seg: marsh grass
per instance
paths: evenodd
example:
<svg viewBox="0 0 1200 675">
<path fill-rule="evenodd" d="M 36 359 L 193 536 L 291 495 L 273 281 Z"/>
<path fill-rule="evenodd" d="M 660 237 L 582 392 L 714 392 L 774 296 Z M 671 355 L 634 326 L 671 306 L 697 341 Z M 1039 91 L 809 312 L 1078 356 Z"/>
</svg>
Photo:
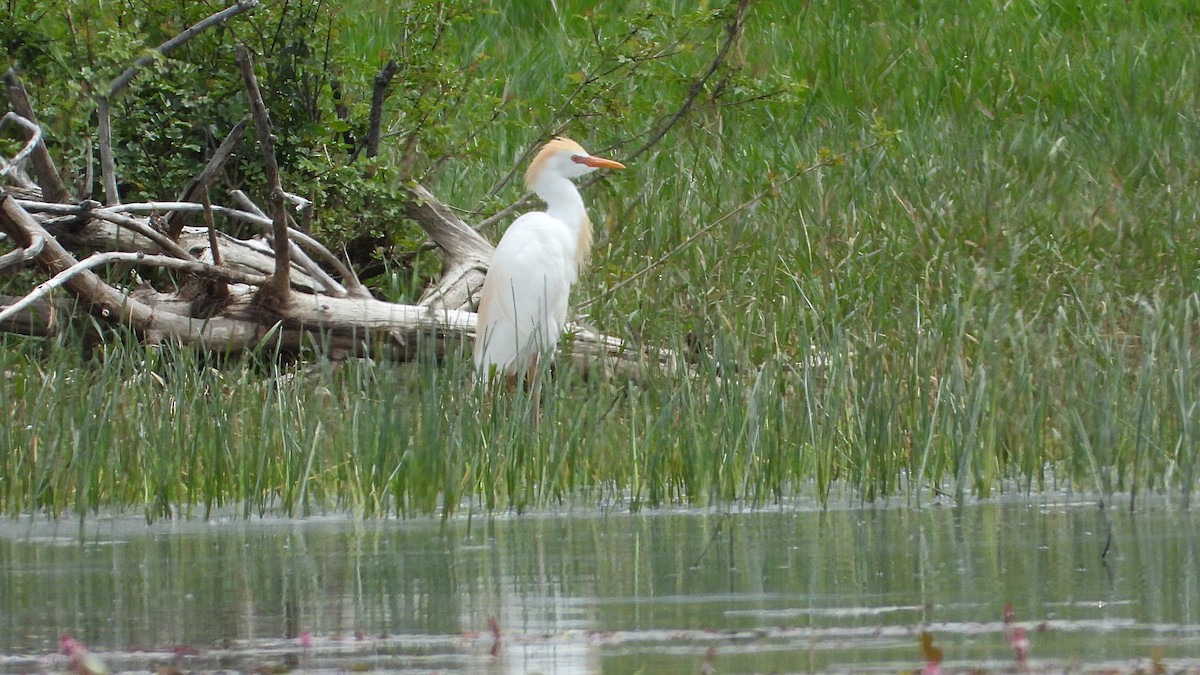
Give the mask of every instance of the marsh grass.
<svg viewBox="0 0 1200 675">
<path fill-rule="evenodd" d="M 1200 377 L 1196 364 L 1200 122 L 1192 72 L 1200 52 L 1200 21 L 1185 3 L 1113 3 L 1087 11 L 1062 3 L 932 2 L 842 10 L 780 1 L 757 3 L 738 58 L 752 73 L 782 75 L 809 88 L 802 101 L 701 107 L 660 146 L 586 194 L 598 228 L 595 263 L 575 295 L 592 325 L 640 344 L 701 349 L 694 377 L 652 372 L 641 382 L 585 381 L 564 372 L 546 382 L 541 426 L 531 424 L 528 396 L 480 397 L 462 352 L 401 365 L 370 361 L 282 366 L 269 353 L 218 367 L 187 350 L 117 341 L 87 359 L 66 347 L 5 339 L 3 405 L 11 414 L 0 459 L 0 511 L 83 513 L 109 507 L 144 509 L 148 517 L 199 514 L 234 503 L 248 515 L 342 510 L 365 515 L 546 508 L 583 502 L 645 507 L 668 503 L 771 503 L 809 492 L 826 501 L 848 489 L 858 499 L 962 500 L 1006 490 L 1075 489 L 1109 494 L 1167 493 L 1187 502 L 1196 486 L 1200 443 Z M 462 124 L 492 119 L 465 156 L 438 175 L 435 191 L 457 205 L 496 207 L 520 196 L 516 184 L 485 196 L 560 106 L 571 75 L 596 65 L 582 8 L 563 2 L 485 12 L 451 41 L 509 87 L 511 103 L 462 101 Z M 651 126 L 690 84 L 679 80 L 628 78 L 617 83 L 629 107 L 577 123 L 566 132 L 594 149 Z M 615 293 L 605 292 L 777 179 L 846 150 L 846 160 L 795 179 Z M 389 15 L 373 3 L 350 4 L 346 11 L 360 26 L 342 37 L 366 59 L 388 53 Z M 601 17 L 601 34 L 616 34 L 628 16 Z M 699 50 L 680 56 L 679 73 L 711 56 Z M 668 24 L 674 4 L 656 3 Z"/>
</svg>

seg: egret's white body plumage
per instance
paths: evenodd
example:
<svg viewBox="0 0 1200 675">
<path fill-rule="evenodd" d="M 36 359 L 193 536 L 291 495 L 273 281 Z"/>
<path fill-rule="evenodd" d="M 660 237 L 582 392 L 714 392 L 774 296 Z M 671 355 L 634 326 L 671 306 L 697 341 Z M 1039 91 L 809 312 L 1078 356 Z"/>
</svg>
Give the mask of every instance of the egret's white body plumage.
<svg viewBox="0 0 1200 675">
<path fill-rule="evenodd" d="M 555 346 L 567 317 L 569 291 L 578 274 L 574 259 L 575 243 L 561 222 L 544 213 L 527 213 L 514 222 L 497 247 L 486 277 L 479 306 L 479 321 L 474 353 L 477 369 L 485 375 L 494 367 L 503 373 L 517 373 L 530 365 L 535 354 L 547 352 Z"/>
<path fill-rule="evenodd" d="M 539 355 L 552 352 L 566 323 L 570 290 L 590 252 L 592 233 L 582 198 L 572 180 L 598 168 L 624 168 L 619 163 L 591 156 L 579 144 L 564 138 L 556 138 L 547 143 L 535 158 L 526 174 L 526 186 L 546 202 L 546 211 L 526 213 L 512 223 L 497 245 L 485 279 L 479 303 L 474 355 L 475 367 L 485 381 L 495 372 L 519 376 L 535 366 Z"/>
</svg>

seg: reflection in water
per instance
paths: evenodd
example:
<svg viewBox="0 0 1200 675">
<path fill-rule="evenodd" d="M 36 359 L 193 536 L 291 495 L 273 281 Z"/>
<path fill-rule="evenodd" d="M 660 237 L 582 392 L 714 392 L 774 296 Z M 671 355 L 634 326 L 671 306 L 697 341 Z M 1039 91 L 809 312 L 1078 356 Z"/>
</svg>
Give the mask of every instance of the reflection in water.
<svg viewBox="0 0 1200 675">
<path fill-rule="evenodd" d="M 697 672 L 710 646 L 720 672 L 757 670 L 910 669 L 920 664 L 915 635 L 925 625 L 945 650 L 947 663 L 1004 668 L 1013 662 L 999 619 L 1007 602 L 1031 631 L 1031 658 L 1092 663 L 1191 658 L 1200 651 L 1200 605 L 1195 514 L 1164 507 L 1115 514 L 1116 548 L 1102 561 L 1105 532 L 1094 504 L 987 503 L 965 508 L 875 508 L 826 511 L 790 507 L 768 512 L 573 513 L 448 520 L 368 521 L 333 519 L 141 525 L 130 519 L 93 519 L 84 523 L 7 522 L 0 526 L 0 656 L 0 670 L 24 670 L 57 651 L 59 635 L 70 634 L 116 659 L 150 649 L 160 661 L 177 645 L 193 646 L 204 655 L 246 654 L 246 666 L 278 657 L 321 659 L 332 670 L 359 663 L 376 667 L 476 672 Z M 296 646 L 302 631 L 316 636 L 312 655 Z M 498 645 L 487 627 L 493 618 L 501 631 Z"/>
</svg>

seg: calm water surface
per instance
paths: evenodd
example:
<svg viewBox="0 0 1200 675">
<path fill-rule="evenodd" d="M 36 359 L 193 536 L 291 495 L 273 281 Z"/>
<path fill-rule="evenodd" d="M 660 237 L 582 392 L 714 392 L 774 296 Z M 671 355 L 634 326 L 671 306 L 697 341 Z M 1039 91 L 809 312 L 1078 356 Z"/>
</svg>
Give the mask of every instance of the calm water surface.
<svg viewBox="0 0 1200 675">
<path fill-rule="evenodd" d="M 587 508 L 564 514 L 368 522 L 334 518 L 145 524 L 134 518 L 91 518 L 84 522 L 6 521 L 0 524 L 0 672 L 63 671 L 67 660 L 57 653 L 60 635 L 71 635 L 89 645 L 114 670 L 253 670 L 508 673 L 901 672 L 923 667 L 917 634 L 926 629 L 945 653 L 944 672 L 1014 671 L 1018 663 L 1005 637 L 1002 608 L 1010 603 L 1029 636 L 1030 670 L 1037 672 L 1155 669 L 1200 673 L 1200 551 L 1197 514 L 1159 503 L 1112 513 L 1113 546 L 1102 559 L 1108 532 L 1095 502 L 1038 497 L 1032 501 L 988 503 L 965 507 L 811 509 L 796 505 L 770 511 L 609 513 Z"/>
</svg>

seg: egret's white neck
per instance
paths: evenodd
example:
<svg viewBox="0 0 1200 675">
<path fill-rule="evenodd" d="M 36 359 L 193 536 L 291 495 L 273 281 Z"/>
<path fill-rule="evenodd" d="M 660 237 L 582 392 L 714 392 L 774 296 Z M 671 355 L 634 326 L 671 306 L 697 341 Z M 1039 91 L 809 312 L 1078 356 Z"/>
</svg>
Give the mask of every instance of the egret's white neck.
<svg viewBox="0 0 1200 675">
<path fill-rule="evenodd" d="M 581 265 L 585 263 L 590 254 L 592 239 L 591 223 L 587 215 L 581 195 L 573 182 L 565 177 L 554 175 L 549 175 L 541 178 L 534 187 L 534 191 L 547 205 L 546 213 L 566 224 L 571 231 L 576 243 L 575 257 L 577 264 Z"/>
<path fill-rule="evenodd" d="M 547 205 L 547 213 L 567 224 L 573 231 L 577 231 L 586 219 L 585 207 L 580 193 L 572 181 L 562 176 L 544 176 L 535 186 L 535 192 Z"/>
</svg>

